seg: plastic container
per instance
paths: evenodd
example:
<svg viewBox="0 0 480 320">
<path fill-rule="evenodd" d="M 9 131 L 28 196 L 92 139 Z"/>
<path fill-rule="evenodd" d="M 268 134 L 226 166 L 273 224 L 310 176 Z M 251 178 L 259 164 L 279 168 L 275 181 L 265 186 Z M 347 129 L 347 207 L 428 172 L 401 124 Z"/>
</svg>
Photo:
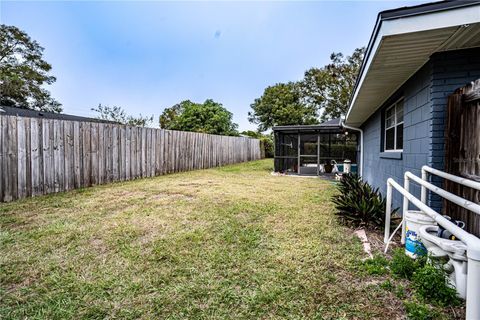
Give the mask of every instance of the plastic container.
<svg viewBox="0 0 480 320">
<path fill-rule="evenodd" d="M 426 255 L 427 251 L 424 245 L 419 239 L 419 230 L 421 226 L 426 225 L 436 225 L 436 222 L 432 218 L 425 214 L 421 211 L 413 210 L 407 210 L 405 215 L 406 229 L 405 253 L 410 257 L 415 258 L 420 255 Z"/>
<path fill-rule="evenodd" d="M 350 173 L 351 171 L 351 161 L 347 159 L 345 161 L 344 159 L 343 173 Z"/>
</svg>

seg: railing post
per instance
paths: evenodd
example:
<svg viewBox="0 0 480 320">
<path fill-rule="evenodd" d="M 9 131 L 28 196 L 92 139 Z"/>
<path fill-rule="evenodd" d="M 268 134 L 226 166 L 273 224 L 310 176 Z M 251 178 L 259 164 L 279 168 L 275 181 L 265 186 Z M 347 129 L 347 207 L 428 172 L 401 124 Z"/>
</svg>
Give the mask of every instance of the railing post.
<svg viewBox="0 0 480 320">
<path fill-rule="evenodd" d="M 405 220 L 408 209 L 409 202 L 406 196 L 403 197 L 402 220 L 402 227 L 401 240 L 401 244 L 405 244 L 406 230 L 406 220 Z M 410 180 L 406 174 L 404 176 L 404 188 L 408 193 L 409 191 Z"/>
<path fill-rule="evenodd" d="M 421 199 L 422 203 L 426 204 L 427 202 L 427 190 L 425 186 L 423 185 L 421 185 Z M 422 167 L 421 172 L 422 180 L 427 181 L 428 179 L 428 174 L 426 170 Z"/>
<path fill-rule="evenodd" d="M 478 252 L 479 251 L 475 252 L 475 248 L 469 247 L 467 245 L 468 267 L 467 279 L 466 298 L 466 319 L 480 319 L 480 305 L 478 302 L 478 298 L 480 295 L 480 262 L 478 259 Z M 475 247 L 478 248 L 478 246 Z"/>
<path fill-rule="evenodd" d="M 390 236 L 390 222 L 391 218 L 392 190 L 392 186 L 388 180 L 387 181 L 387 186 L 386 203 L 386 207 L 385 226 L 384 243 L 387 244 Z"/>
</svg>

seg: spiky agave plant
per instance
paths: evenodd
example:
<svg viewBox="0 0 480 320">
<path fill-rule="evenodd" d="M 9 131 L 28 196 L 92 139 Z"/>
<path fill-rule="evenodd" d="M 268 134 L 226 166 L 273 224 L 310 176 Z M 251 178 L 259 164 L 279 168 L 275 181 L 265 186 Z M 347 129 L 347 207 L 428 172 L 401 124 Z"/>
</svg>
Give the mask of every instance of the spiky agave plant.
<svg viewBox="0 0 480 320">
<path fill-rule="evenodd" d="M 348 224 L 356 226 L 364 226 L 368 225 L 381 226 L 384 224 L 386 200 L 380 193 L 378 188 L 375 189 L 367 183 L 363 181 L 357 174 L 344 174 L 338 185 L 339 194 L 334 195 L 332 200 L 336 207 L 336 214 Z M 394 212 L 399 209 L 395 209 Z"/>
</svg>

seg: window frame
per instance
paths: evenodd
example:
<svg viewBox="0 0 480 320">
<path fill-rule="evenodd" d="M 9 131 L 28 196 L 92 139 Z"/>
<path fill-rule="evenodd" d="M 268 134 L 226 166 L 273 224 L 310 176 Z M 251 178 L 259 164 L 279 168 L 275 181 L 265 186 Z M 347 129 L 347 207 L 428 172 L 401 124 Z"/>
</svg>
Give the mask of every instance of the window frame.
<svg viewBox="0 0 480 320">
<path fill-rule="evenodd" d="M 401 97 L 396 101 L 389 106 L 385 110 L 383 121 L 384 121 L 383 131 L 383 138 L 384 142 L 383 149 L 384 152 L 403 152 L 403 140 L 402 143 L 402 148 L 400 149 L 397 148 L 397 131 L 399 126 L 402 125 L 402 131 L 404 130 L 403 126 L 404 122 L 404 97 Z M 392 129 L 393 127 L 394 133 L 394 149 L 387 149 L 387 130 Z M 402 121 L 397 122 L 398 106 L 402 101 Z M 393 124 L 387 127 L 387 120 L 393 119 Z M 393 108 L 394 113 L 388 118 L 388 112 Z"/>
</svg>

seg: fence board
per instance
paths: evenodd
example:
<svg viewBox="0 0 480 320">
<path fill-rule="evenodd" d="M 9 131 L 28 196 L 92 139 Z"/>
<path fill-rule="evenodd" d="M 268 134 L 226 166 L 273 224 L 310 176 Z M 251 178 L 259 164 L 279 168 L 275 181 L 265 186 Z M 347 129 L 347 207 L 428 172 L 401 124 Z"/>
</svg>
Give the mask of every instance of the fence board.
<svg viewBox="0 0 480 320">
<path fill-rule="evenodd" d="M 78 188 L 82 187 L 83 183 L 82 182 L 83 178 L 82 170 L 81 151 L 82 142 L 80 132 L 80 122 L 73 122 L 73 151 L 74 173 L 74 188 Z"/>
<path fill-rule="evenodd" d="M 480 128 L 480 80 L 478 80 L 462 88 L 457 89 L 448 99 L 445 133 L 446 140 L 445 147 L 445 171 L 449 173 L 469 179 L 480 181 L 480 140 L 479 136 Z M 455 219 L 461 220 L 466 223 L 465 230 L 479 237 L 480 235 L 480 218 L 473 213 L 446 200 L 444 202 L 444 213 Z M 450 181 L 446 181 L 445 186 L 446 190 L 462 197 L 475 203 L 480 204 L 480 192 L 464 186 L 454 183 Z"/>
<path fill-rule="evenodd" d="M 131 128 L 126 126 L 125 131 L 125 179 L 128 180 L 130 179 L 130 169 L 131 149 Z"/>
<path fill-rule="evenodd" d="M 17 118 L 17 167 L 18 169 L 17 182 L 18 198 L 22 198 L 26 197 L 27 172 L 26 146 L 26 135 L 25 124 L 26 118 Z"/>
<path fill-rule="evenodd" d="M 126 178 L 125 160 L 126 154 L 125 152 L 126 146 L 125 134 L 126 130 L 124 126 L 120 127 L 119 128 L 119 176 L 119 180 L 123 182 Z"/>
<path fill-rule="evenodd" d="M 118 181 L 119 174 L 118 159 L 118 152 L 119 154 L 118 145 L 118 127 L 112 125 L 111 129 L 112 131 L 112 136 L 111 143 L 112 149 L 111 147 L 112 165 L 112 176 L 111 180 L 114 181 Z"/>
<path fill-rule="evenodd" d="M 30 124 L 30 132 L 31 136 L 30 149 L 31 159 L 30 161 L 31 173 L 32 195 L 38 195 L 43 193 L 43 175 L 42 152 L 40 151 L 42 139 L 41 133 L 42 133 L 41 125 L 42 121 L 32 118 Z"/>
<path fill-rule="evenodd" d="M 65 163 L 65 169 L 64 182 L 65 190 L 70 190 L 74 188 L 74 174 L 75 176 L 74 169 L 75 169 L 74 164 L 74 159 L 73 136 L 73 123 L 67 120 L 64 124 L 64 141 Z"/>
</svg>

